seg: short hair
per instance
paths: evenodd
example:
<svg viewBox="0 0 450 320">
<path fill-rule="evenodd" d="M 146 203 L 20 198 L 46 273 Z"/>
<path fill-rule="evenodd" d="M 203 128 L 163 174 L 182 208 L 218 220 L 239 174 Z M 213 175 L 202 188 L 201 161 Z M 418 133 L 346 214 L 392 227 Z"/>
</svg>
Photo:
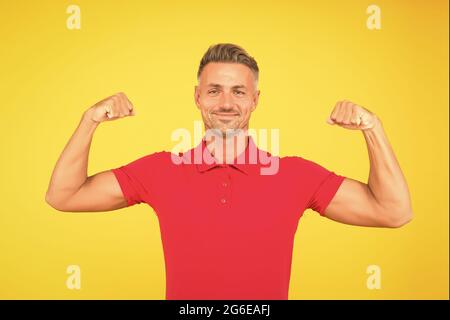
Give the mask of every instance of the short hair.
<svg viewBox="0 0 450 320">
<path fill-rule="evenodd" d="M 197 79 L 199 79 L 203 69 L 208 63 L 213 62 L 224 62 L 244 64 L 252 70 L 254 74 L 256 81 L 258 81 L 259 69 L 256 60 L 247 53 L 245 49 L 237 45 L 229 43 L 221 43 L 210 46 L 203 56 L 200 62 L 199 68 L 197 74 Z"/>
</svg>

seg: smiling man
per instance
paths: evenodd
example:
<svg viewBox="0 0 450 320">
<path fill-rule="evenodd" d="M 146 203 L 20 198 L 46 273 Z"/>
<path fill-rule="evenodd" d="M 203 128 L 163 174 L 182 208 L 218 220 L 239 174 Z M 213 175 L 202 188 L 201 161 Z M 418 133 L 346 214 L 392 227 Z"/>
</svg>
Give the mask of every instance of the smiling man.
<svg viewBox="0 0 450 320">
<path fill-rule="evenodd" d="M 378 117 L 368 110 L 349 101 L 339 101 L 329 113 L 328 124 L 362 132 L 368 148 L 370 167 L 368 184 L 339 175 L 316 163 L 298 156 L 277 157 L 257 148 L 248 132 L 249 120 L 258 103 L 258 67 L 256 61 L 242 48 L 233 44 L 217 44 L 209 48 L 202 58 L 198 72 L 198 84 L 195 88 L 194 98 L 202 117 L 207 134 L 195 148 L 179 154 L 163 151 L 153 153 L 122 166 L 87 177 L 88 154 L 93 135 L 99 124 L 134 114 L 134 107 L 123 93 L 106 98 L 85 111 L 77 128 L 57 161 L 46 195 L 46 201 L 57 210 L 75 212 L 111 211 L 144 202 L 153 208 L 159 220 L 166 267 L 166 299 L 288 299 L 288 294 L 293 243 L 299 220 L 305 210 L 312 209 L 327 218 L 349 225 L 393 228 L 400 227 L 412 219 L 412 209 L 407 184 Z M 264 157 L 279 161 L 279 169 L 269 174 L 261 174 Z M 202 161 L 195 163 L 188 161 L 197 152 L 202 153 Z M 243 143 L 228 143 L 237 140 Z"/>
</svg>

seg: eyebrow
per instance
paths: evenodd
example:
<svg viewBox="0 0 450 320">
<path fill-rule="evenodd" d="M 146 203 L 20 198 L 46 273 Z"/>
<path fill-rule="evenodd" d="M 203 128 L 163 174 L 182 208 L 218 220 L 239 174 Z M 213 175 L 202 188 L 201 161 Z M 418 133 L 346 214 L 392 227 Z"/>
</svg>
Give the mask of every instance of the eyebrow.
<svg viewBox="0 0 450 320">
<path fill-rule="evenodd" d="M 223 85 L 212 83 L 211 83 L 207 85 L 209 86 L 207 87 L 221 88 L 222 86 Z M 246 86 L 244 85 L 236 85 L 231 88 L 233 89 L 237 89 L 241 88 L 246 89 Z"/>
</svg>

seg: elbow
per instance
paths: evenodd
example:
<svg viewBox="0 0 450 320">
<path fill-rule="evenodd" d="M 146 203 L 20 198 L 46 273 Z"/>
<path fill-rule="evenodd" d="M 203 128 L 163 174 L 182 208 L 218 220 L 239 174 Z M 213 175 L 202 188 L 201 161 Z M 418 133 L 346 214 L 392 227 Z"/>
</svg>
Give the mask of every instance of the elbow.
<svg viewBox="0 0 450 320">
<path fill-rule="evenodd" d="M 410 210 L 408 210 L 395 215 L 390 217 L 389 218 L 385 220 L 384 227 L 391 228 L 399 228 L 407 224 L 412 221 L 413 217 L 413 212 Z"/>
<path fill-rule="evenodd" d="M 47 192 L 45 196 L 45 202 L 49 205 L 54 209 L 58 211 L 65 212 L 68 210 L 65 210 L 61 203 L 61 201 L 58 201 L 51 193 Z"/>
</svg>

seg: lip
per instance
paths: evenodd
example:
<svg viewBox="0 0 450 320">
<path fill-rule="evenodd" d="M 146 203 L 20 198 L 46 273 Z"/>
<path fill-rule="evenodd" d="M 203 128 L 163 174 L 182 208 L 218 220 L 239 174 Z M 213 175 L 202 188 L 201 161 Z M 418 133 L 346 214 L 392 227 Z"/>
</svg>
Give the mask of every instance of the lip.
<svg viewBox="0 0 450 320">
<path fill-rule="evenodd" d="M 230 113 L 232 114 L 228 113 L 212 113 L 215 115 L 221 117 L 234 117 L 239 115 L 240 114 Z"/>
</svg>

